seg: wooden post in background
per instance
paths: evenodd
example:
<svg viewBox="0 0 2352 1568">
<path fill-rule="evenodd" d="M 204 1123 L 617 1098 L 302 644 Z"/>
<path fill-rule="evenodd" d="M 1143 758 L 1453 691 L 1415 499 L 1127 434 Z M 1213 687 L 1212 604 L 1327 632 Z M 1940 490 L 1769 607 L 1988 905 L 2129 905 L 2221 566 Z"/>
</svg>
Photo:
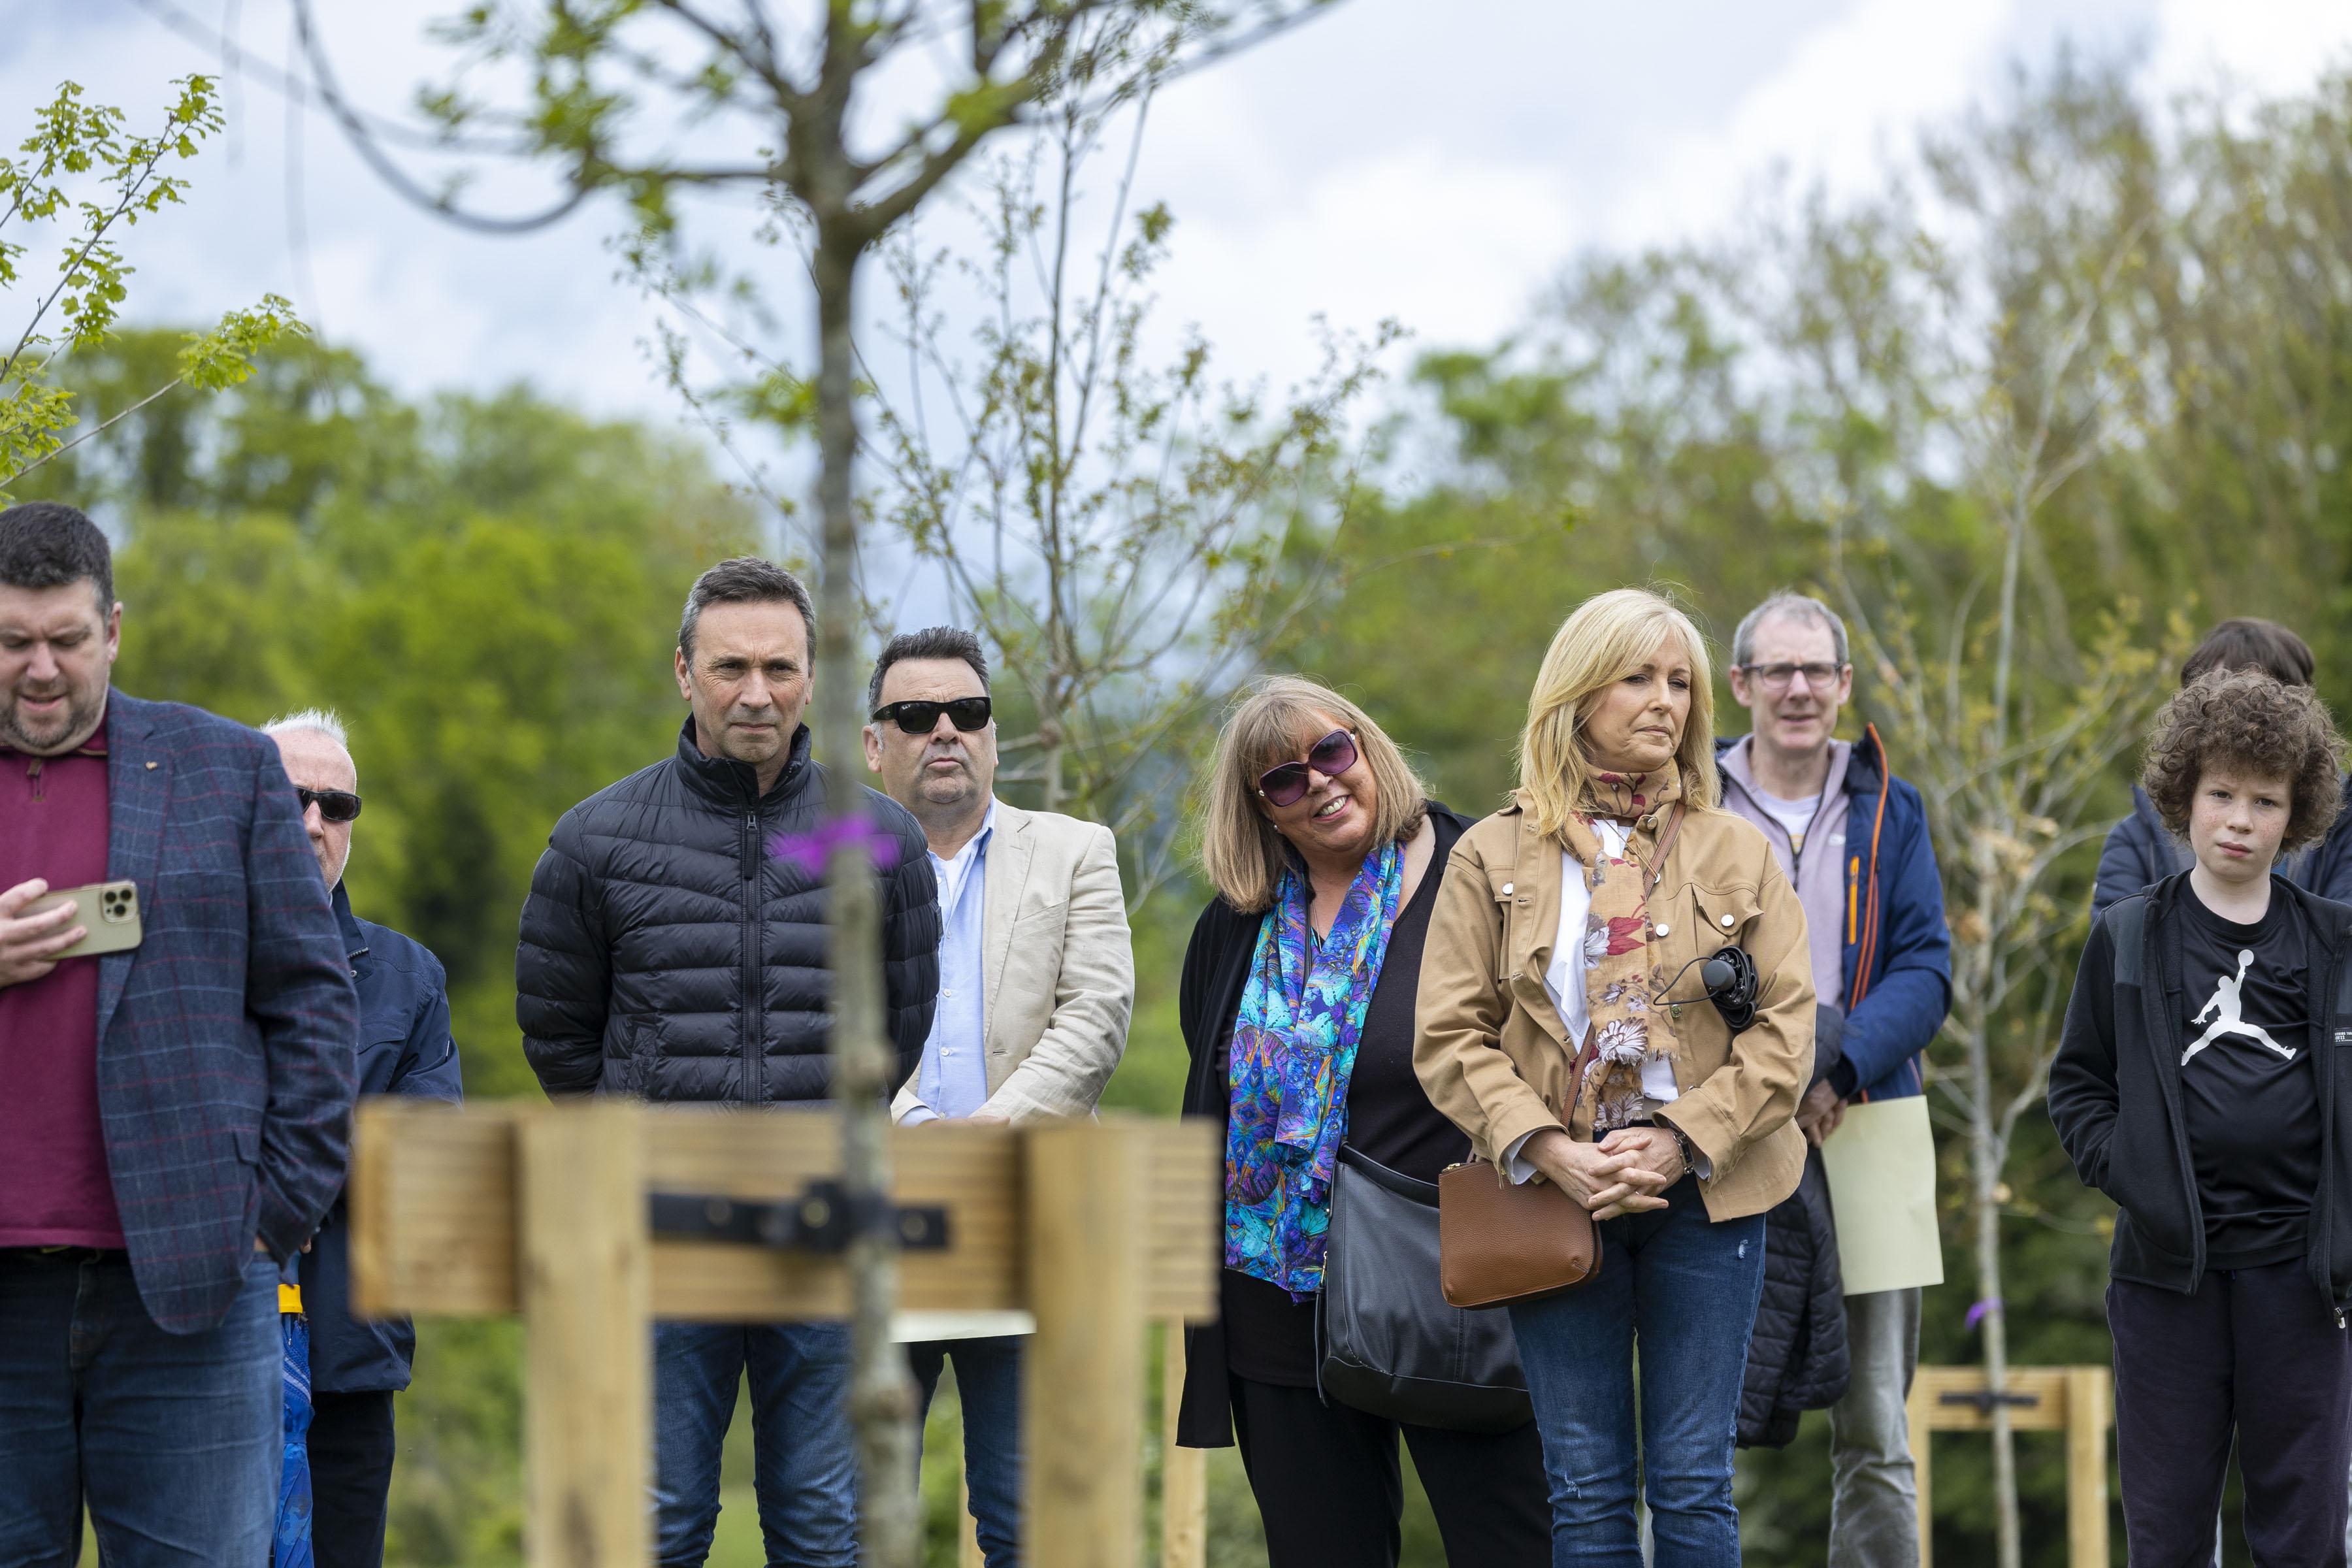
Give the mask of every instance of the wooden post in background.
<svg viewBox="0 0 2352 1568">
<path fill-rule="evenodd" d="M 651 1560 L 647 1459 L 651 1440 L 650 1255 L 643 1142 L 637 1106 L 623 1099 L 603 1099 L 535 1108 L 519 1123 L 519 1295 L 525 1328 L 526 1553 L 530 1568 L 641 1568 Z"/>
<path fill-rule="evenodd" d="M 1162 1454 L 1162 1568 L 1206 1568 L 1206 1455 L 1203 1449 L 1179 1447 L 1176 1441 L 1186 1365 L 1183 1321 L 1171 1318 L 1164 1323 Z"/>
<path fill-rule="evenodd" d="M 1027 1290 L 1037 1326 L 1024 1364 L 1024 1408 L 1038 1415 L 1024 1422 L 1026 1489 L 1024 1562 L 1031 1568 L 1134 1568 L 1139 1541 L 1145 1255 L 1142 1150 L 1130 1127 L 1076 1120 L 1024 1131 Z"/>
<path fill-rule="evenodd" d="M 2107 1431 L 2111 1422 L 2111 1369 L 2098 1364 L 2068 1367 L 2066 1391 L 2069 1563 L 2101 1568 L 2109 1562 Z"/>
<path fill-rule="evenodd" d="M 1910 1452 L 1914 1459 L 1917 1533 L 1920 1553 L 1918 1568 L 1932 1568 L 1932 1436 L 1934 1428 L 1929 1414 L 1927 1392 L 1916 1376 L 1906 1403 Z"/>
</svg>

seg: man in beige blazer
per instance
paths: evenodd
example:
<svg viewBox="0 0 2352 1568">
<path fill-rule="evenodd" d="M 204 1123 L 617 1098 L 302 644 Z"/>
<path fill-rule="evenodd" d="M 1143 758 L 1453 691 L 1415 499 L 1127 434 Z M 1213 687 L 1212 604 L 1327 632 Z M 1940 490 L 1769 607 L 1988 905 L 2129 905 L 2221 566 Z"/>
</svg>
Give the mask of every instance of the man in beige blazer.
<svg viewBox="0 0 2352 1568">
<path fill-rule="evenodd" d="M 920 1063 L 892 1108 L 902 1125 L 956 1120 L 1000 1123 L 1091 1114 L 1123 1051 L 1133 999 L 1132 956 L 1113 838 L 1108 828 L 1055 814 L 1028 812 L 992 798 L 997 753 L 985 657 L 975 636 L 955 627 L 935 627 L 894 637 L 877 659 L 869 687 L 869 724 L 864 731 L 867 765 L 924 828 L 938 885 L 942 926 L 940 996 Z M 962 1403 L 970 1502 L 988 1568 L 1013 1568 L 1019 1560 L 1020 1458 L 1020 1336 L 940 1340 L 908 1346 L 926 1411 L 946 1361 L 953 1358 Z"/>
</svg>

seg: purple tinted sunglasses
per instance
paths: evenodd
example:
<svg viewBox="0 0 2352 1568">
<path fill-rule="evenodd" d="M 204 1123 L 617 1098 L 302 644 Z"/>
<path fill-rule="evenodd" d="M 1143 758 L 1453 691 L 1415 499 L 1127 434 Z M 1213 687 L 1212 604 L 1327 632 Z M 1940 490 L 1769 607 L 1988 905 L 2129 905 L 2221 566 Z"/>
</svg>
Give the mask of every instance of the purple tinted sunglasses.
<svg viewBox="0 0 2352 1568">
<path fill-rule="evenodd" d="M 1309 789 L 1309 770 L 1331 778 L 1354 767 L 1360 757 L 1355 739 L 1348 730 L 1339 729 L 1316 741 L 1304 762 L 1286 762 L 1265 772 L 1257 782 L 1257 792 L 1270 805 L 1289 806 L 1303 798 Z"/>
</svg>

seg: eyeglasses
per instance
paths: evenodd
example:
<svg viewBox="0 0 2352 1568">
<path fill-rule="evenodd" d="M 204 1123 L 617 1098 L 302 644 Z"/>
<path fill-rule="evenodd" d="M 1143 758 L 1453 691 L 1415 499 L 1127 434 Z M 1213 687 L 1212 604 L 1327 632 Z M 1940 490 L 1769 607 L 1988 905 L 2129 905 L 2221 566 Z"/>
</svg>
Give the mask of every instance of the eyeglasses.
<svg viewBox="0 0 2352 1568">
<path fill-rule="evenodd" d="M 888 704 L 874 710 L 870 718 L 875 723 L 895 722 L 905 733 L 923 736 L 933 731 L 941 714 L 945 713 L 959 731 L 979 731 L 990 722 L 992 702 L 987 695 L 940 701 L 908 700 Z"/>
<path fill-rule="evenodd" d="M 1780 690 L 1788 689 L 1796 674 L 1802 673 L 1810 688 L 1820 688 L 1832 684 L 1849 666 L 1841 663 L 1821 662 L 1752 664 L 1737 667 L 1750 679 L 1771 690 Z"/>
<path fill-rule="evenodd" d="M 335 790 L 314 790 L 297 786 L 296 794 L 305 812 L 312 805 L 318 806 L 324 820 L 334 823 L 349 823 L 360 815 L 362 804 L 361 796 L 355 793 Z"/>
<path fill-rule="evenodd" d="M 1257 793 L 1272 805 L 1287 807 L 1304 797 L 1309 787 L 1309 770 L 1331 778 L 1352 768 L 1360 759 L 1356 741 L 1349 730 L 1335 730 L 1315 742 L 1304 761 L 1280 763 L 1263 773 L 1257 783 Z"/>
</svg>

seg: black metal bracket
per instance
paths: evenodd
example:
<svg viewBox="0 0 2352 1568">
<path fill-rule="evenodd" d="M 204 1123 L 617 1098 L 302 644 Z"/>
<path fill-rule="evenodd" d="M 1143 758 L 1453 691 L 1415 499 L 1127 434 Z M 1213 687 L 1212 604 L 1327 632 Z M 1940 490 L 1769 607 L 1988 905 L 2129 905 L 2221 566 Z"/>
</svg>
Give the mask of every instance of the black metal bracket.
<svg viewBox="0 0 2352 1568">
<path fill-rule="evenodd" d="M 1938 1402 L 1941 1405 L 1974 1407 L 1980 1415 L 1989 1415 L 1997 1405 L 2029 1408 L 2038 1407 L 2042 1400 L 2038 1394 L 2010 1392 L 1998 1394 L 1990 1390 L 1962 1392 L 1946 1392 L 1940 1394 Z"/>
<path fill-rule="evenodd" d="M 779 1201 L 750 1200 L 697 1194 L 652 1193 L 649 1197 L 651 1232 L 658 1237 L 729 1242 L 825 1254 L 842 1254 L 858 1236 L 891 1237 L 902 1251 L 940 1251 L 949 1246 L 950 1228 L 945 1206 L 896 1206 L 883 1198 L 853 1204 L 839 1180 L 824 1179 L 810 1182 L 797 1199 Z"/>
</svg>

